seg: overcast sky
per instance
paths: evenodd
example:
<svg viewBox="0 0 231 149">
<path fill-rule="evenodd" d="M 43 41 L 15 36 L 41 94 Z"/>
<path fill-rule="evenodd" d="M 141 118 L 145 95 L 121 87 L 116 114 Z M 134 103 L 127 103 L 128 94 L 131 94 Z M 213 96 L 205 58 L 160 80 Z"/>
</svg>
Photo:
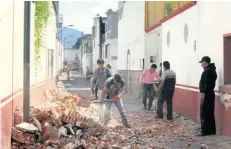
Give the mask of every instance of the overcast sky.
<svg viewBox="0 0 231 149">
<path fill-rule="evenodd" d="M 75 28 L 86 33 L 91 33 L 91 29 L 93 24 L 93 17 L 97 15 L 97 14 L 104 15 L 105 15 L 105 12 L 109 9 L 117 10 L 118 6 L 118 1 L 65 1 L 60 1 L 60 13 L 63 14 L 63 20 L 64 26 L 67 25 L 74 25 L 74 29 Z"/>
</svg>

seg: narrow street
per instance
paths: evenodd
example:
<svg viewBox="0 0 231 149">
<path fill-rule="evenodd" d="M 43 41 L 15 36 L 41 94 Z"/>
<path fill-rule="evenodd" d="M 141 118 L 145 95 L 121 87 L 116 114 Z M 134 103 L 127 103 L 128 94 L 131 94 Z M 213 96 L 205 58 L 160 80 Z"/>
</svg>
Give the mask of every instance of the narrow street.
<svg viewBox="0 0 231 149">
<path fill-rule="evenodd" d="M 131 133 L 131 131 L 136 132 L 135 135 L 133 134 L 128 141 L 130 145 L 137 144 L 137 148 L 149 148 L 176 149 L 208 149 L 230 149 L 231 144 L 231 140 L 229 137 L 219 136 L 221 135 L 202 137 L 196 137 L 195 134 L 199 131 L 200 125 L 199 125 L 188 119 L 183 117 L 178 114 L 174 113 L 174 122 L 170 123 L 163 120 L 156 120 L 154 117 L 156 112 L 152 111 L 149 112 L 142 110 L 142 105 L 140 99 L 136 99 L 129 95 L 125 94 L 123 97 L 123 103 L 130 123 L 133 129 L 129 130 L 125 130 L 121 131 L 117 137 L 121 137 L 120 139 L 127 135 Z M 60 78 L 59 87 L 71 93 L 76 94 L 81 94 L 85 96 L 89 96 L 90 84 L 86 78 L 75 72 L 72 72 L 71 79 L 70 81 L 66 81 L 66 77 L 64 73 Z M 115 106 L 113 106 L 112 111 L 113 118 L 110 123 L 109 126 L 121 125 L 120 116 Z M 116 131 L 116 129 L 109 129 L 108 132 L 112 131 Z M 99 106 L 98 103 L 94 105 Z"/>
<path fill-rule="evenodd" d="M 0 149 L 231 149 L 231 22 L 228 18 L 231 13 L 231 2 L 219 1 L 215 2 L 203 1 L 6 1 L 2 1 L 0 7 L 1 42 L 0 48 L 5 50 L 1 55 L 0 63 L 4 73 L 1 73 L 0 112 Z M 90 78 L 94 75 L 98 76 L 94 80 L 96 85 L 102 89 L 106 84 L 108 89 L 106 97 L 113 100 L 111 112 L 106 105 L 99 102 L 90 92 Z M 148 110 L 143 110 L 143 102 L 141 98 L 152 94 L 154 89 L 158 97 L 154 99 L 152 108 L 147 105 Z M 108 123 L 103 120 L 109 113 L 113 114 Z M 125 92 L 122 96 L 119 92 L 120 87 L 125 87 Z M 158 83 L 158 89 L 153 88 L 153 83 Z M 112 74 L 116 74 L 113 79 L 109 78 Z M 158 118 L 156 111 L 158 102 Z"/>
</svg>

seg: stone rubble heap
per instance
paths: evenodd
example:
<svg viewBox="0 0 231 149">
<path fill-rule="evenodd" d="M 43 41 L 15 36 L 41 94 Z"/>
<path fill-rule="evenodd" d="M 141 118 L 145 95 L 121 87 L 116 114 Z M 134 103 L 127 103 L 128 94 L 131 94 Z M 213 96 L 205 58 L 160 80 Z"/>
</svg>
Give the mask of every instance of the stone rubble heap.
<svg viewBox="0 0 231 149">
<path fill-rule="evenodd" d="M 111 127 L 105 127 L 100 124 L 95 117 L 97 117 L 97 112 L 95 108 L 91 107 L 86 97 L 82 97 L 79 95 L 75 95 L 65 92 L 52 91 L 51 93 L 54 98 L 48 100 L 56 104 L 54 108 L 43 110 L 31 108 L 31 117 L 29 123 L 18 122 L 16 126 L 12 128 L 12 149 L 164 149 L 163 144 L 167 143 L 162 138 L 172 136 L 170 142 L 176 139 L 182 138 L 182 142 L 186 140 L 196 141 L 191 138 L 187 138 L 182 134 L 178 137 L 176 134 L 180 135 L 178 132 L 186 127 L 177 122 L 168 123 L 161 121 L 152 122 L 152 126 L 145 128 L 146 127 L 127 129 L 121 126 Z M 22 109 L 16 108 L 15 114 L 20 118 L 22 114 Z M 174 115 L 175 118 L 182 119 L 179 115 Z M 190 148 L 190 143 L 183 147 L 186 148 Z"/>
</svg>

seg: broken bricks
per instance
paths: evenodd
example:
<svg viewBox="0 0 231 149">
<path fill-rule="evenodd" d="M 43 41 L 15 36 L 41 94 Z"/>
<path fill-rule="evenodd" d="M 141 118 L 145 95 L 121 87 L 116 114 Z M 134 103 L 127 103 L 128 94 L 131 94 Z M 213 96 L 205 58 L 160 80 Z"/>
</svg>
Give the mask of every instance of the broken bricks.
<svg viewBox="0 0 231 149">
<path fill-rule="evenodd" d="M 93 114 L 98 115 L 97 110 L 83 108 L 78 107 L 81 102 L 85 102 L 86 98 L 80 96 L 67 93 L 57 92 L 59 93 L 53 93 L 56 97 L 56 99 L 47 99 L 59 105 L 48 111 L 45 111 L 33 108 L 31 110 L 31 115 L 30 124 L 32 125 L 26 124 L 29 126 L 33 125 L 33 129 L 25 130 L 14 127 L 12 129 L 12 149 L 19 149 L 19 147 L 41 149 L 97 149 L 95 148 L 104 149 L 102 148 L 109 149 L 152 149 L 164 149 L 160 146 L 164 143 L 163 138 L 166 137 L 172 137 L 171 140 L 177 139 L 178 135 L 173 135 L 185 127 L 176 123 L 159 122 L 157 121 L 153 122 L 151 128 L 134 129 L 127 129 L 123 127 L 106 128 L 92 118 Z M 153 116 L 152 113 L 138 113 L 132 113 L 138 117 Z M 144 119 L 135 119 L 131 122 L 144 124 Z M 20 120 L 20 110 L 18 110 L 14 113 L 17 113 L 18 120 Z M 181 116 L 176 114 L 174 117 L 185 121 Z M 183 134 L 181 138 L 187 139 Z M 34 129 L 35 126 L 38 129 Z"/>
</svg>

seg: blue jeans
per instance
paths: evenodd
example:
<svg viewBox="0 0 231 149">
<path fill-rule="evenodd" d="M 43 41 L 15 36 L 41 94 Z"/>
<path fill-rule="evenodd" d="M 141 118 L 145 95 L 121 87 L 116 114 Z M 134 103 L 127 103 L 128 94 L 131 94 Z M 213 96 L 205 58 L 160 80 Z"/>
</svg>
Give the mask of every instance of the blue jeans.
<svg viewBox="0 0 231 149">
<path fill-rule="evenodd" d="M 95 96 L 97 99 L 98 95 L 98 86 L 96 84 L 94 91 Z"/>
<path fill-rule="evenodd" d="M 128 124 L 127 116 L 125 114 L 125 110 L 123 106 L 122 99 L 118 99 L 118 100 L 114 102 L 114 103 L 118 110 L 121 116 L 123 125 L 125 126 L 129 125 Z M 112 102 L 105 102 L 105 104 L 107 108 L 107 110 L 108 108 L 110 112 L 106 113 L 106 116 L 108 119 L 109 120 L 111 116 L 111 108 Z M 107 100 L 112 100 L 110 99 L 104 99 Z"/>
<path fill-rule="evenodd" d="M 143 102 L 145 109 L 147 105 L 147 95 L 149 95 L 149 99 L 148 108 L 151 108 L 152 106 L 153 101 L 154 97 L 154 89 L 153 84 L 143 84 L 142 90 L 143 98 Z"/>
</svg>

